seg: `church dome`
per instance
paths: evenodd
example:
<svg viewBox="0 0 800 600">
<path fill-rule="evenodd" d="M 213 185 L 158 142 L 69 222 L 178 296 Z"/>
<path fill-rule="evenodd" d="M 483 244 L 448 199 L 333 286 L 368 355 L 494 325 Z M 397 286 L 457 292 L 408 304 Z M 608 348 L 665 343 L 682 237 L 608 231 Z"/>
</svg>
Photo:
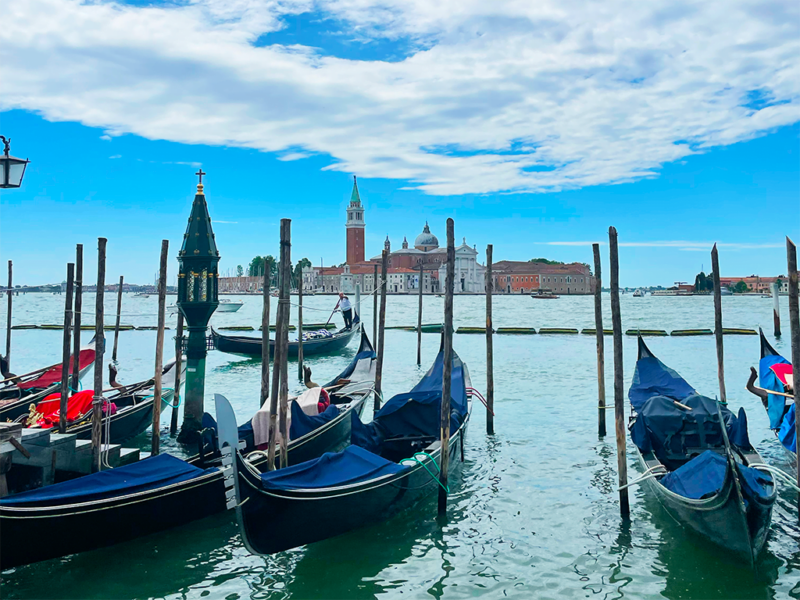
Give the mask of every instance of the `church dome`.
<svg viewBox="0 0 800 600">
<path fill-rule="evenodd" d="M 416 249 L 425 250 L 429 250 L 439 248 L 439 243 L 437 237 L 431 233 L 428 223 L 426 222 L 423 232 L 416 237 L 414 245 Z"/>
</svg>

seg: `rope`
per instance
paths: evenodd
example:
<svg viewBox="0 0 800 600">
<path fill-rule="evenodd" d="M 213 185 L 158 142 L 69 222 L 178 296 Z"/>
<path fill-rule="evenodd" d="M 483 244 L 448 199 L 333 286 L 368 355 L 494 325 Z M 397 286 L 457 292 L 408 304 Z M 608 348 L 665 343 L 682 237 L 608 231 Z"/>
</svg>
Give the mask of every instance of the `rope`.
<svg viewBox="0 0 800 600">
<path fill-rule="evenodd" d="M 798 481 L 779 469 L 763 463 L 752 463 L 748 465 L 752 468 L 769 472 L 798 492 L 800 492 L 800 488 L 797 484 Z"/>
<path fill-rule="evenodd" d="M 421 451 L 416 453 L 410 458 L 423 467 L 434 480 L 441 487 L 449 494 L 450 494 L 449 485 L 443 485 L 440 479 L 441 472 L 440 468 L 432 456 L 425 452 Z M 421 455 L 428 458 L 437 469 L 437 474 L 434 474 L 423 461 L 417 457 Z"/>
<path fill-rule="evenodd" d="M 621 491 L 627 488 L 653 478 L 667 474 L 667 469 L 663 465 L 658 464 L 646 470 L 644 475 L 624 485 L 617 488 L 617 491 Z"/>
</svg>

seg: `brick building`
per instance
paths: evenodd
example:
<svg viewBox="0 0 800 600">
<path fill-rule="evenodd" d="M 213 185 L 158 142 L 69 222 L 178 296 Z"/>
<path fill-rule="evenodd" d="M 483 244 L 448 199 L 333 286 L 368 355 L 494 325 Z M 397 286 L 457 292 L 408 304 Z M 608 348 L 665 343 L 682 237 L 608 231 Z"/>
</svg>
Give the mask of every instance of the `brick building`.
<svg viewBox="0 0 800 600">
<path fill-rule="evenodd" d="M 594 283 L 595 279 L 587 265 L 576 263 L 557 265 L 535 262 L 511 261 L 500 261 L 493 264 L 494 286 L 497 293 L 518 294 L 530 293 L 537 290 L 547 290 L 561 294 L 589 294 L 594 292 Z"/>
</svg>

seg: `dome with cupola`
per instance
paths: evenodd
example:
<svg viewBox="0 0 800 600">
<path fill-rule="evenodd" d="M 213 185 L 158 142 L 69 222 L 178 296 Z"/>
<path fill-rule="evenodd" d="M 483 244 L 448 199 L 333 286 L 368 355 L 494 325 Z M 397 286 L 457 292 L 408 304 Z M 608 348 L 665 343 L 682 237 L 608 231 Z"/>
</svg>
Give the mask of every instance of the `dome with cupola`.
<svg viewBox="0 0 800 600">
<path fill-rule="evenodd" d="M 438 237 L 431 233 L 428 223 L 426 222 L 423 232 L 416 237 L 414 245 L 416 249 L 423 251 L 428 251 L 439 247 Z"/>
</svg>

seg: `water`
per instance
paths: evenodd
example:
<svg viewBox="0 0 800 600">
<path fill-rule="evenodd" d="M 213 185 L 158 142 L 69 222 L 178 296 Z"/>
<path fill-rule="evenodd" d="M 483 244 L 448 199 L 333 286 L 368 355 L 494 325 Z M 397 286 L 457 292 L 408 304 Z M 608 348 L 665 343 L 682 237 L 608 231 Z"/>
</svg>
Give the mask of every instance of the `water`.
<svg viewBox="0 0 800 600">
<path fill-rule="evenodd" d="M 451 492 L 447 524 L 437 523 L 434 498 L 381 523 L 327 541 L 266 558 L 250 556 L 242 545 L 231 513 L 109 548 L 28 566 L 2 573 L 2 598 L 366 598 L 378 597 L 654 598 L 800 598 L 800 552 L 796 495 L 781 487 L 768 542 L 755 571 L 730 559 L 718 548 L 684 532 L 641 487 L 631 489 L 632 519 L 628 526 L 619 519 L 613 413 L 608 411 L 609 436 L 598 440 L 594 336 L 499 336 L 495 337 L 496 436 L 486 437 L 483 407 L 476 400 L 467 440 L 466 463 Z M 726 383 L 731 410 L 748 409 L 750 437 L 766 461 L 787 471 L 792 468 L 771 431 L 759 400 L 744 390 L 750 366 L 758 365 L 759 347 L 757 336 L 725 336 Z M 712 297 L 625 297 L 621 299 L 624 328 L 663 329 L 713 328 Z M 495 327 L 594 327 L 592 297 L 564 297 L 554 302 L 502 296 L 494 298 Z M 212 392 L 225 393 L 243 422 L 256 410 L 260 384 L 260 361 L 211 352 L 207 362 L 207 410 L 213 410 Z M 698 391 L 712 397 L 718 393 L 714 337 L 648 338 L 648 344 L 657 356 L 681 373 Z M 423 334 L 423 367 L 416 367 L 416 333 L 387 330 L 384 390 L 389 395 L 408 390 L 428 367 L 438 350 L 439 335 Z M 12 367 L 19 373 L 59 360 L 61 331 L 13 331 Z M 151 376 L 154 362 L 155 331 L 120 332 L 120 382 L 131 382 Z M 772 329 L 772 301 L 760 298 L 724 297 L 724 326 Z M 33 294 L 15 297 L 13 323 L 60 323 L 64 296 Z M 485 389 L 485 343 L 482 335 L 455 335 L 454 347 L 468 365 L 476 388 Z M 122 323 L 154 326 L 157 300 L 125 296 Z M 240 312 L 214 315 L 215 326 L 260 324 L 261 298 L 245 295 Z M 484 324 L 483 297 L 456 297 L 454 326 Z M 316 382 L 334 376 L 350 361 L 356 343 L 340 354 L 309 359 Z M 387 325 L 415 325 L 417 297 L 388 298 Z M 305 322 L 325 322 L 336 299 L 329 295 L 306 298 Z M 443 298 L 424 298 L 424 323 L 442 321 Z M 635 337 L 624 337 L 626 390 L 630 383 L 636 356 Z M 787 300 L 782 298 L 784 339 L 773 343 L 780 353 L 789 356 Z M 612 403 L 611 337 L 606 336 L 607 388 Z M 372 298 L 362 306 L 371 336 Z M 308 519 L 337 518 L 310 510 Z M 106 312 L 113 314 L 115 298 L 107 295 Z M 605 295 L 606 327 L 610 327 L 609 298 Z M 134 441 L 149 449 L 149 433 Z M 94 307 L 94 297 L 89 293 L 83 306 Z M 629 443 L 629 469 L 636 474 Z M 168 437 L 164 445 L 177 451 Z"/>
</svg>

